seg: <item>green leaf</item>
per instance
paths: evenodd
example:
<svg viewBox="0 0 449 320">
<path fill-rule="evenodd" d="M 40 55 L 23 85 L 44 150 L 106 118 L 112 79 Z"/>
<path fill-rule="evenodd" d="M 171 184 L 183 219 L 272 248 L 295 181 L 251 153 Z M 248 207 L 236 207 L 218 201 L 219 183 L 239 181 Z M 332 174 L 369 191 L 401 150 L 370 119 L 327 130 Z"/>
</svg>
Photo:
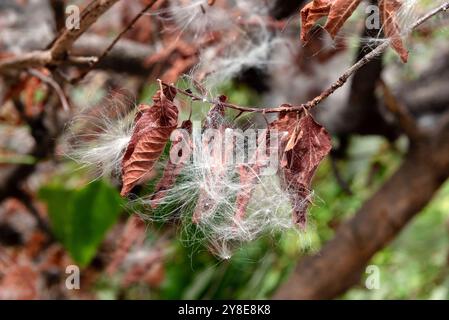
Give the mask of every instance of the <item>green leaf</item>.
<svg viewBox="0 0 449 320">
<path fill-rule="evenodd" d="M 95 181 L 84 188 L 79 190 L 64 189 L 62 186 L 47 186 L 40 190 L 39 195 L 47 203 L 49 215 L 53 231 L 56 237 L 64 246 L 76 263 L 83 267 L 89 264 L 95 255 L 108 230 L 113 226 L 122 210 L 123 200 L 119 195 L 117 190 L 102 181 Z"/>
<path fill-rule="evenodd" d="M 63 189 L 62 187 L 52 186 L 42 188 L 39 192 L 39 197 L 47 203 L 48 212 L 53 232 L 56 238 L 67 248 L 68 246 L 69 235 L 71 231 L 70 228 L 71 219 L 70 210 L 72 199 L 75 193 L 74 190 Z"/>
</svg>

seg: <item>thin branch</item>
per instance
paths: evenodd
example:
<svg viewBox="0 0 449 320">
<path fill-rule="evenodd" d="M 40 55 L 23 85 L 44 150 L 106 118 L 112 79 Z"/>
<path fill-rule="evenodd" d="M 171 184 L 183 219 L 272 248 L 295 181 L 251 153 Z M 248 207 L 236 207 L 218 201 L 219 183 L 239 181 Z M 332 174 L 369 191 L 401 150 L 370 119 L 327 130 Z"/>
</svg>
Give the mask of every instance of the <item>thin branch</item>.
<svg viewBox="0 0 449 320">
<path fill-rule="evenodd" d="M 91 56 L 70 56 L 66 59 L 68 63 L 75 65 L 91 65 L 97 63 L 98 59 L 97 57 Z"/>
<path fill-rule="evenodd" d="M 447 2 L 437 7 L 426 14 L 420 18 L 411 25 L 410 30 L 414 30 L 415 29 L 422 24 L 427 21 L 434 16 L 441 12 L 445 12 L 449 10 L 449 2 Z"/>
<path fill-rule="evenodd" d="M 225 107 L 243 112 L 256 113 L 267 113 L 290 112 L 302 112 L 304 109 L 309 110 L 317 106 L 345 84 L 352 75 L 364 66 L 387 50 L 391 42 L 390 40 L 386 40 L 379 45 L 373 50 L 364 56 L 339 77 L 338 80 L 331 85 L 320 94 L 313 99 L 304 104 L 294 106 L 289 104 L 284 104 L 278 107 L 272 108 L 244 107 L 229 103 L 220 103 Z M 432 10 L 417 20 L 410 26 L 410 30 L 414 30 L 434 16 L 441 12 L 449 11 L 449 2 L 447 2 Z M 209 99 L 199 97 L 187 91 L 178 88 L 171 84 L 163 83 L 163 85 L 173 88 L 178 92 L 195 100 L 213 103 L 215 102 L 207 100 Z"/>
<path fill-rule="evenodd" d="M 51 55 L 51 52 L 47 50 L 48 51 L 34 51 L 2 60 L 0 62 L 0 74 L 3 73 L 14 70 L 19 70 L 43 66 L 55 66 L 67 63 L 73 65 L 90 65 L 98 60 L 96 57 L 73 56 L 69 56 L 64 60 L 54 60 Z"/>
<path fill-rule="evenodd" d="M 92 62 L 92 58 L 69 58 L 68 52 L 72 48 L 73 44 L 91 25 L 97 21 L 99 17 L 103 14 L 119 0 L 94 0 L 85 8 L 81 14 L 80 23 L 80 27 L 71 29 L 63 29 L 47 50 L 36 51 L 5 59 L 0 62 L 0 73 L 2 73 L 13 70 L 18 70 L 42 66 L 53 65 L 57 65 L 66 62 L 86 62 L 86 60 L 90 63 Z"/>
<path fill-rule="evenodd" d="M 28 53 L 4 59 L 0 61 L 0 74 L 9 70 L 22 69 L 31 67 L 49 65 L 52 61 L 51 51 L 33 51 Z"/>
<path fill-rule="evenodd" d="M 284 104 L 279 107 L 275 108 L 269 108 L 249 107 L 245 107 L 230 103 L 218 101 L 213 101 L 205 97 L 201 97 L 192 93 L 191 91 L 184 90 L 177 87 L 172 84 L 169 84 L 158 79 L 158 80 L 163 86 L 171 88 L 175 90 L 179 93 L 192 99 L 192 101 L 199 101 L 206 102 L 212 104 L 219 104 L 227 108 L 237 110 L 243 113 L 276 113 L 284 111 L 297 111 L 302 110 L 302 107 L 291 106 L 290 104 Z"/>
<path fill-rule="evenodd" d="M 147 57 L 153 55 L 157 50 L 155 46 L 147 45 L 128 39 L 122 38 L 112 49 L 96 66 L 97 69 L 102 69 L 113 70 L 114 72 L 125 73 L 147 78 L 153 67 L 153 65 L 148 66 L 144 65 L 144 62 Z M 105 48 L 110 45 L 111 40 L 103 36 L 95 35 L 97 34 L 86 34 L 75 43 L 72 52 L 78 55 L 100 56 L 103 51 L 101 48 Z"/>
<path fill-rule="evenodd" d="M 46 75 L 39 71 L 35 69 L 28 69 L 28 73 L 33 76 L 39 79 L 43 82 L 47 84 L 52 87 L 58 96 L 62 106 L 65 111 L 68 111 L 70 108 L 70 106 L 64 92 L 58 83 L 51 77 Z"/>
<path fill-rule="evenodd" d="M 74 28 L 70 29 L 66 28 L 62 30 L 62 31 L 52 45 L 50 49 L 51 55 L 54 60 L 59 60 L 64 59 L 67 53 L 70 49 L 75 41 L 93 24 L 97 21 L 99 17 L 112 7 L 112 6 L 120 0 L 94 0 L 82 11 L 80 19 L 80 24 L 79 28 Z"/>
<path fill-rule="evenodd" d="M 153 7 L 153 5 L 159 0 L 152 0 L 149 4 L 144 7 L 131 21 L 115 38 L 111 43 L 103 52 L 98 58 L 96 62 L 94 63 L 85 71 L 79 76 L 72 80 L 71 83 L 76 83 L 80 81 L 93 69 L 103 60 L 103 58 L 107 56 L 117 43 L 135 24 L 145 13 Z"/>
</svg>

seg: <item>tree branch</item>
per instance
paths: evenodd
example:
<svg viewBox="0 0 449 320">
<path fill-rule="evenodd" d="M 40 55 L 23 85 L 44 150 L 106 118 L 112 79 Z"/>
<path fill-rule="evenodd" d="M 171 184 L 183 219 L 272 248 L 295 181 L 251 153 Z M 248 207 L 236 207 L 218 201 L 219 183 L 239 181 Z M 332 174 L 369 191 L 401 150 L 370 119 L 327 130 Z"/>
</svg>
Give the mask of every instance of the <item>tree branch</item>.
<svg viewBox="0 0 449 320">
<path fill-rule="evenodd" d="M 123 35 L 127 33 L 144 14 L 146 12 L 153 7 L 153 5 L 159 0 L 151 0 L 130 22 L 115 38 L 110 44 L 103 52 L 98 58 L 96 62 L 93 64 L 79 76 L 70 82 L 75 83 L 83 79 L 92 69 L 96 67 L 96 65 L 106 57 L 117 43 L 122 37 Z"/>
<path fill-rule="evenodd" d="M 64 110 L 67 111 L 71 108 L 70 107 L 64 92 L 60 85 L 51 77 L 44 74 L 38 70 L 34 69 L 29 69 L 28 72 L 31 75 L 36 77 L 53 88 L 53 89 L 59 98 L 59 99 Z"/>
<path fill-rule="evenodd" d="M 117 43 L 106 56 L 101 59 L 96 66 L 98 69 L 102 69 L 131 74 L 146 77 L 151 72 L 152 66 L 145 66 L 144 62 L 147 57 L 152 55 L 157 51 L 155 47 L 150 45 L 146 45 L 127 39 L 123 39 Z M 72 51 L 77 55 L 88 56 L 100 56 L 102 52 L 101 48 L 107 47 L 110 43 L 110 39 L 105 37 L 93 34 L 86 34 L 76 42 Z"/>
<path fill-rule="evenodd" d="M 265 113 L 292 112 L 302 112 L 304 109 L 309 110 L 317 106 L 345 84 L 351 76 L 367 64 L 382 54 L 390 46 L 391 40 L 385 40 L 373 50 L 365 55 L 358 61 L 348 69 L 332 84 L 319 95 L 306 103 L 299 105 L 293 106 L 289 104 L 284 104 L 278 107 L 272 108 L 244 107 L 230 103 L 215 101 L 210 101 L 204 97 L 199 97 L 189 92 L 180 89 L 170 84 L 164 83 L 162 84 L 176 90 L 180 93 L 189 97 L 195 100 L 200 100 L 214 104 L 218 103 L 224 107 L 244 112 L 253 113 Z M 432 10 L 428 13 L 421 17 L 412 24 L 409 29 L 414 30 L 434 16 L 441 12 L 446 12 L 449 8 L 449 2 L 446 3 Z"/>
<path fill-rule="evenodd" d="M 80 27 L 70 29 L 64 28 L 60 34 L 53 43 L 50 49 L 51 55 L 54 60 L 60 60 L 64 58 L 74 43 L 91 25 L 97 21 L 99 17 L 112 7 L 118 0 L 94 0 L 82 11 L 80 19 Z"/>
<path fill-rule="evenodd" d="M 399 132 L 398 128 L 394 124 L 387 121 L 378 99 L 376 92 L 383 68 L 382 54 L 378 59 L 374 59 L 362 68 L 355 72 L 351 80 L 349 96 L 345 103 L 338 104 L 330 108 L 324 108 L 317 111 L 317 119 L 327 127 L 328 131 L 342 139 L 345 135 L 358 134 L 366 135 L 377 134 L 385 136 L 388 140 L 393 140 L 398 137 Z M 373 49 L 362 40 L 360 42 L 356 62 Z M 377 29 L 370 30 L 365 28 L 361 36 L 363 39 L 376 37 L 381 32 Z M 369 2 L 375 4 L 377 0 L 373 0 Z"/>
<path fill-rule="evenodd" d="M 84 62 L 86 59 L 82 57 L 81 58 L 75 57 L 70 58 L 68 54 L 74 43 L 96 20 L 119 0 L 94 0 L 82 11 L 80 19 L 80 29 L 75 28 L 71 29 L 64 28 L 52 43 L 47 50 L 37 51 L 27 53 L 0 61 L 0 73 L 4 73 L 8 71 L 51 65 L 56 65 L 65 62 L 79 62 L 78 59 Z"/>
</svg>

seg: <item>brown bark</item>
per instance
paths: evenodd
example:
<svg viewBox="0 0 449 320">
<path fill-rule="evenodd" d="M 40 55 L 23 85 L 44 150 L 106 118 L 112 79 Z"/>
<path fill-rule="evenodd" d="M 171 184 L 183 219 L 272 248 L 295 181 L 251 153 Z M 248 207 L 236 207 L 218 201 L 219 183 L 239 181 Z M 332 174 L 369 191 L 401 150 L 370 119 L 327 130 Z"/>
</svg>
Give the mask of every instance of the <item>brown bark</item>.
<svg viewBox="0 0 449 320">
<path fill-rule="evenodd" d="M 99 17 L 112 7 L 119 0 L 96 0 L 91 3 L 85 8 L 81 14 L 80 21 L 80 27 L 78 30 L 77 28 L 71 29 L 64 28 L 51 47 L 50 51 L 52 56 L 54 60 L 58 60 L 63 59 L 74 43 L 91 25 L 97 21 Z"/>
<path fill-rule="evenodd" d="M 33 67 L 45 66 L 51 64 L 57 64 L 69 60 L 76 60 L 80 59 L 75 57 L 71 58 L 67 55 L 74 43 L 91 25 L 97 21 L 99 17 L 105 13 L 109 9 L 120 0 L 94 0 L 82 11 L 80 19 L 80 28 L 69 29 L 63 28 L 58 36 L 52 43 L 47 50 L 41 51 L 35 51 L 21 55 L 5 59 L 0 62 L 0 73 L 2 73 L 17 69 L 23 69 Z M 80 57 L 83 62 L 85 57 Z"/>
</svg>

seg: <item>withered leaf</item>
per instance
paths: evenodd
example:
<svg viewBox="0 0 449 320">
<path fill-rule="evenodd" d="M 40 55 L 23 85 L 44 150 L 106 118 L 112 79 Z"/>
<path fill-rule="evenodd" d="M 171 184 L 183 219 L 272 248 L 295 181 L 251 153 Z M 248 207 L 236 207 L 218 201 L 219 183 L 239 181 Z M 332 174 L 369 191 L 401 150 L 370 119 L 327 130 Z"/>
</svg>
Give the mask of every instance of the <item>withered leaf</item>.
<svg viewBox="0 0 449 320">
<path fill-rule="evenodd" d="M 302 41 L 307 41 L 309 32 L 318 20 L 328 15 L 331 7 L 331 0 L 314 0 L 307 4 L 301 11 L 301 26 L 302 24 L 301 33 L 301 37 Z"/>
<path fill-rule="evenodd" d="M 299 117 L 298 113 L 292 112 L 286 113 L 280 113 L 279 118 L 271 123 L 269 127 L 272 130 L 277 130 L 281 134 L 280 145 L 280 150 L 279 154 L 282 155 L 287 148 L 290 148 L 289 143 L 292 139 L 292 137 L 297 128 Z"/>
<path fill-rule="evenodd" d="M 331 6 L 327 21 L 324 27 L 326 31 L 330 34 L 332 38 L 334 38 L 347 20 L 351 16 L 358 6 L 362 0 L 334 0 L 331 5 Z"/>
<path fill-rule="evenodd" d="M 151 199 L 152 200 L 151 205 L 154 210 L 158 205 L 160 200 L 164 198 L 171 187 L 175 184 L 176 180 L 183 169 L 187 161 L 191 154 L 192 142 L 191 140 L 187 141 L 189 149 L 187 151 L 185 146 L 180 146 L 183 142 L 184 137 L 180 131 L 172 143 L 170 150 L 170 156 L 168 161 L 164 169 L 162 177 L 156 186 L 154 194 Z M 185 130 L 190 136 L 192 132 L 192 122 L 189 120 L 185 120 L 182 124 L 180 128 L 181 130 Z M 176 161 L 172 161 L 172 159 L 176 159 Z"/>
<path fill-rule="evenodd" d="M 322 18 L 327 16 L 327 20 L 324 29 L 334 38 L 347 20 L 354 12 L 361 2 L 361 0 L 314 0 L 306 5 L 301 11 L 301 21 L 302 27 L 301 34 L 301 38 L 304 42 L 308 40 L 308 35 L 313 26 Z M 398 12 L 402 5 L 402 0 L 379 0 L 379 7 L 385 35 L 389 38 L 393 49 L 398 53 L 404 63 L 408 61 L 408 52 L 401 38 L 401 31 L 396 19 Z"/>
<path fill-rule="evenodd" d="M 264 130 L 259 136 L 257 140 L 257 148 L 250 164 L 246 165 L 239 165 L 238 170 L 240 186 L 241 190 L 237 193 L 236 200 L 236 209 L 235 216 L 236 220 L 240 220 L 244 217 L 253 193 L 258 181 L 258 177 L 266 159 L 268 158 L 267 151 L 267 142 L 269 138 L 269 130 Z"/>
<path fill-rule="evenodd" d="M 253 169 L 257 170 L 257 166 L 255 168 L 242 165 L 238 167 L 238 171 L 240 184 L 240 188 L 241 188 L 236 197 L 236 206 L 235 219 L 240 220 L 244 217 L 253 192 L 256 185 L 257 176 L 257 172 L 254 172 Z"/>
<path fill-rule="evenodd" d="M 298 118 L 298 114 L 295 112 L 291 112 L 287 113 L 281 113 L 278 120 L 273 121 L 268 127 L 268 130 L 263 134 L 258 137 L 258 147 L 256 151 L 255 158 L 252 165 L 248 166 L 239 166 L 238 170 L 240 181 L 241 189 L 237 195 L 236 200 L 236 211 L 235 216 L 236 220 L 241 220 L 244 216 L 247 208 L 252 196 L 254 190 L 257 184 L 258 176 L 264 164 L 264 161 L 268 159 L 267 148 L 271 148 L 274 146 L 269 145 L 268 141 L 272 132 L 271 130 L 277 130 L 280 135 L 280 141 L 279 154 L 282 154 L 289 142 L 290 138 L 295 130 Z"/>
<path fill-rule="evenodd" d="M 140 106 L 140 111 L 135 120 L 136 121 L 135 128 L 130 141 L 124 155 L 122 162 L 122 185 L 121 195 L 124 196 L 128 194 L 136 184 L 138 184 L 154 167 L 171 135 L 172 131 L 176 129 L 178 120 L 178 109 L 173 103 L 175 93 L 167 88 L 162 91 L 159 90 L 153 98 L 154 104 L 150 107 L 143 105 Z"/>
<path fill-rule="evenodd" d="M 218 131 L 217 134 L 220 136 L 214 136 L 214 138 L 209 140 L 203 138 L 202 145 L 202 152 L 209 155 L 211 157 L 216 157 L 217 155 L 215 148 L 220 147 L 220 151 L 222 146 L 225 130 L 230 127 L 224 120 L 225 112 L 225 108 L 220 102 L 226 102 L 226 96 L 221 96 L 218 103 L 213 106 L 209 111 L 203 125 L 203 130 L 214 129 Z M 218 204 L 216 199 L 212 199 L 207 190 L 210 186 L 209 185 L 200 188 L 197 203 L 192 218 L 192 222 L 196 224 L 200 222 L 201 218 L 209 216 L 216 208 Z M 213 168 L 209 168 L 207 183 L 212 185 L 216 188 L 215 184 L 220 182 L 226 177 L 227 171 L 225 160 L 227 159 L 219 158 L 221 159 L 210 159 L 213 164 Z M 226 146 L 226 148 L 231 148 L 235 147 L 231 144 Z M 224 153 L 227 154 L 227 149 Z M 221 155 L 221 152 L 217 153 Z"/>
<path fill-rule="evenodd" d="M 401 38 L 401 31 L 396 19 L 397 14 L 402 5 L 401 1 L 397 0 L 379 0 L 379 6 L 382 18 L 384 32 L 386 36 L 390 39 L 390 44 L 393 49 L 397 52 L 403 62 L 406 63 L 408 59 L 408 52 Z"/>
<path fill-rule="evenodd" d="M 227 128 L 226 127 L 224 120 L 225 114 L 225 108 L 220 102 L 226 102 L 227 98 L 226 96 L 220 96 L 219 98 L 219 103 L 215 104 L 209 111 L 206 117 L 205 121 L 203 125 L 203 130 L 210 129 L 220 129 L 218 130 L 223 131 Z"/>
<path fill-rule="evenodd" d="M 299 121 L 297 125 L 299 129 L 290 133 L 289 141 L 292 135 L 298 135 L 294 137 L 295 143 L 291 149 L 284 152 L 281 167 L 282 178 L 284 186 L 291 196 L 291 201 L 293 209 L 293 215 L 294 221 L 303 227 L 305 225 L 308 205 L 310 196 L 310 187 L 312 179 L 318 166 L 331 149 L 331 140 L 330 136 L 324 128 L 314 120 L 310 114 L 305 114 Z"/>
<path fill-rule="evenodd" d="M 304 42 L 308 40 L 308 34 L 312 28 L 318 21 L 319 19 L 328 16 L 324 29 L 334 38 L 347 20 L 353 13 L 361 2 L 361 0 L 314 0 L 305 6 L 301 11 L 301 19 L 302 23 L 301 38 Z"/>
</svg>

